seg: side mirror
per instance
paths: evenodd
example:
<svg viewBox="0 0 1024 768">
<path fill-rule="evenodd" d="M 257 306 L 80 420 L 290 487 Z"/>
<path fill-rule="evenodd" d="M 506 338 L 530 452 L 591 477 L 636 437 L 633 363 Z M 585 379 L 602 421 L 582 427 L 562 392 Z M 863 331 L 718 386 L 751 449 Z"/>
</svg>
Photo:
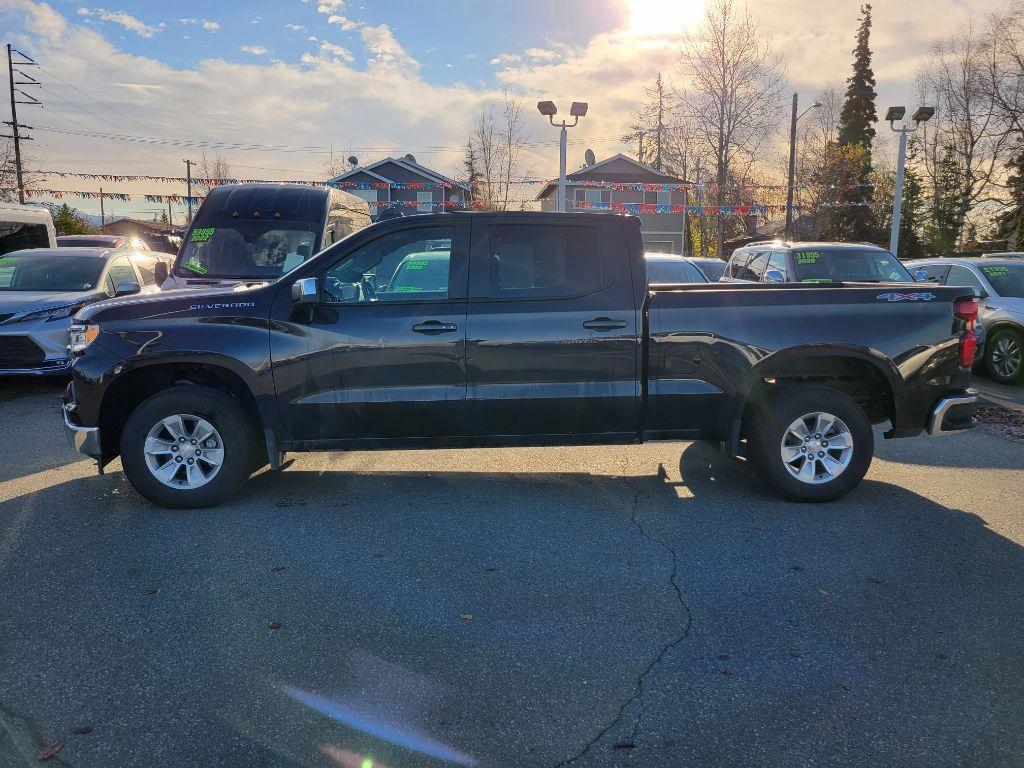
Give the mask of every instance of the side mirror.
<svg viewBox="0 0 1024 768">
<path fill-rule="evenodd" d="M 312 277 L 297 280 L 291 287 L 291 297 L 293 302 L 296 306 L 305 305 L 312 305 L 317 303 L 318 293 L 317 279 Z"/>
<path fill-rule="evenodd" d="M 158 259 L 154 265 L 154 274 L 157 286 L 162 287 L 163 283 L 168 279 L 169 271 L 166 262 Z"/>
<path fill-rule="evenodd" d="M 765 282 L 780 283 L 785 282 L 785 277 L 781 271 L 777 269 L 770 269 L 765 273 L 764 280 Z"/>
<path fill-rule="evenodd" d="M 137 294 L 140 293 L 141 289 L 140 285 L 136 282 L 121 282 L 116 285 L 114 297 L 119 297 Z"/>
</svg>

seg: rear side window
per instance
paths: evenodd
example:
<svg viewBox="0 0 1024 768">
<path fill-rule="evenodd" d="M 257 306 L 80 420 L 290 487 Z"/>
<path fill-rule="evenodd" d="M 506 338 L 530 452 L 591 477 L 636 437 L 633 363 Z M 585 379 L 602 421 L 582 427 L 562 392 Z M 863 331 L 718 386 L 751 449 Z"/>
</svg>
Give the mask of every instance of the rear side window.
<svg viewBox="0 0 1024 768">
<path fill-rule="evenodd" d="M 152 286 L 156 285 L 156 278 L 154 268 L 156 259 L 144 257 L 136 257 L 134 261 L 142 280 L 144 286 Z"/>
<path fill-rule="evenodd" d="M 0 255 L 18 250 L 34 248 L 45 248 L 50 246 L 48 229 L 42 224 L 32 224 L 13 222 L 0 222 Z"/>
<path fill-rule="evenodd" d="M 745 269 L 746 264 L 754 254 L 750 252 L 736 252 L 731 258 L 727 270 L 728 277 L 732 278 L 741 279 Z"/>
<path fill-rule="evenodd" d="M 979 278 L 969 269 L 963 266 L 957 265 L 951 265 L 946 279 L 945 284 L 951 286 L 960 286 L 972 288 L 977 297 L 981 297 L 985 292 L 982 284 Z"/>
<path fill-rule="evenodd" d="M 564 298 L 586 294 L 601 287 L 605 284 L 604 261 L 595 245 L 594 230 L 589 228 L 495 226 L 490 229 L 489 242 L 489 298 Z"/>
</svg>

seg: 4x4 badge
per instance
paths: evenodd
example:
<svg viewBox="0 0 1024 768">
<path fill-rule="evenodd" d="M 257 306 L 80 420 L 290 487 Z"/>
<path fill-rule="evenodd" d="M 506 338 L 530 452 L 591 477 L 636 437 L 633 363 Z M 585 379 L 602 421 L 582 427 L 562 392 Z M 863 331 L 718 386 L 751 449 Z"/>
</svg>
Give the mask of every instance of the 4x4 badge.
<svg viewBox="0 0 1024 768">
<path fill-rule="evenodd" d="M 906 293 L 890 292 L 880 294 L 876 296 L 876 300 L 885 300 L 889 302 L 912 301 L 930 301 L 936 298 L 935 293 L 925 292 Z"/>
</svg>

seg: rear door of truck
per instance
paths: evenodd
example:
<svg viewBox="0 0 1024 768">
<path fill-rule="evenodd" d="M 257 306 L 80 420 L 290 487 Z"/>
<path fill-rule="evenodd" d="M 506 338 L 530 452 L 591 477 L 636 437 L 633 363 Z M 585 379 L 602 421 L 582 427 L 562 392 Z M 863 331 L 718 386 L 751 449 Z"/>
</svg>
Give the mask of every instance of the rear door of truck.
<svg viewBox="0 0 1024 768">
<path fill-rule="evenodd" d="M 509 435 L 529 437 L 601 435 L 603 441 L 635 438 L 639 421 L 640 313 L 634 293 L 627 233 L 619 217 L 588 215 L 557 216 L 553 215 L 473 217 L 467 331 L 468 422 L 476 435 Z"/>
</svg>

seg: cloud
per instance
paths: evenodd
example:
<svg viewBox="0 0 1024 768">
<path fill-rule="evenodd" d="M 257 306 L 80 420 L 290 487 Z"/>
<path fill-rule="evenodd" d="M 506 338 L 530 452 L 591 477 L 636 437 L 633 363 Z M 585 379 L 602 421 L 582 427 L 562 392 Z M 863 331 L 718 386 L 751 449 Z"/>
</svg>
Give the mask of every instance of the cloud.
<svg viewBox="0 0 1024 768">
<path fill-rule="evenodd" d="M 524 55 L 531 59 L 539 61 L 552 61 L 559 58 L 559 53 L 553 50 L 541 48 L 529 48 L 524 51 Z"/>
<path fill-rule="evenodd" d="M 92 9 L 85 7 L 79 7 L 77 12 L 80 16 L 91 17 L 97 17 L 103 21 L 118 24 L 131 31 L 143 37 L 150 38 L 165 25 L 163 24 L 151 25 L 147 24 L 136 17 L 123 11 L 111 11 L 101 8 Z"/>
<path fill-rule="evenodd" d="M 284 25 L 286 29 L 298 32 L 307 31 L 307 27 L 300 24 L 289 23 Z"/>
<path fill-rule="evenodd" d="M 217 32 L 220 28 L 219 22 L 206 20 L 204 19 L 202 22 L 202 27 L 208 31 Z"/>
<path fill-rule="evenodd" d="M 496 57 L 495 57 L 490 60 L 490 65 L 505 67 L 514 64 L 519 64 L 522 60 L 522 56 L 515 54 L 502 54 Z"/>
<path fill-rule="evenodd" d="M 191 17 L 184 17 L 178 19 L 179 23 L 186 25 L 193 25 L 199 22 L 197 18 Z"/>
<path fill-rule="evenodd" d="M 206 30 L 214 32 L 220 30 L 220 25 L 218 22 L 205 19 L 201 19 L 193 17 L 183 17 L 178 19 L 179 23 L 186 25 L 200 25 Z"/>
<path fill-rule="evenodd" d="M 318 12 L 322 14 L 329 14 L 339 9 L 344 6 L 344 0 L 320 0 L 317 9 Z M 307 2 L 309 0 L 303 0 Z"/>
<path fill-rule="evenodd" d="M 351 62 L 354 58 L 351 52 L 347 49 L 339 45 L 326 41 L 320 42 L 319 49 L 325 53 L 330 54 L 347 62 Z"/>
<path fill-rule="evenodd" d="M 373 56 L 367 62 L 368 66 L 372 68 L 392 70 L 413 70 L 419 68 L 419 62 L 406 51 L 397 40 L 388 25 L 382 24 L 376 26 L 365 25 L 361 31 L 362 40 L 367 49 Z"/>
<path fill-rule="evenodd" d="M 254 55 L 263 55 L 268 53 L 268 49 L 261 45 L 244 45 L 239 48 L 243 52 Z"/>
<path fill-rule="evenodd" d="M 356 21 L 344 16 L 336 14 L 331 14 L 327 20 L 329 24 L 336 24 L 344 31 L 348 31 L 353 30 L 363 25 L 363 22 Z"/>
</svg>

